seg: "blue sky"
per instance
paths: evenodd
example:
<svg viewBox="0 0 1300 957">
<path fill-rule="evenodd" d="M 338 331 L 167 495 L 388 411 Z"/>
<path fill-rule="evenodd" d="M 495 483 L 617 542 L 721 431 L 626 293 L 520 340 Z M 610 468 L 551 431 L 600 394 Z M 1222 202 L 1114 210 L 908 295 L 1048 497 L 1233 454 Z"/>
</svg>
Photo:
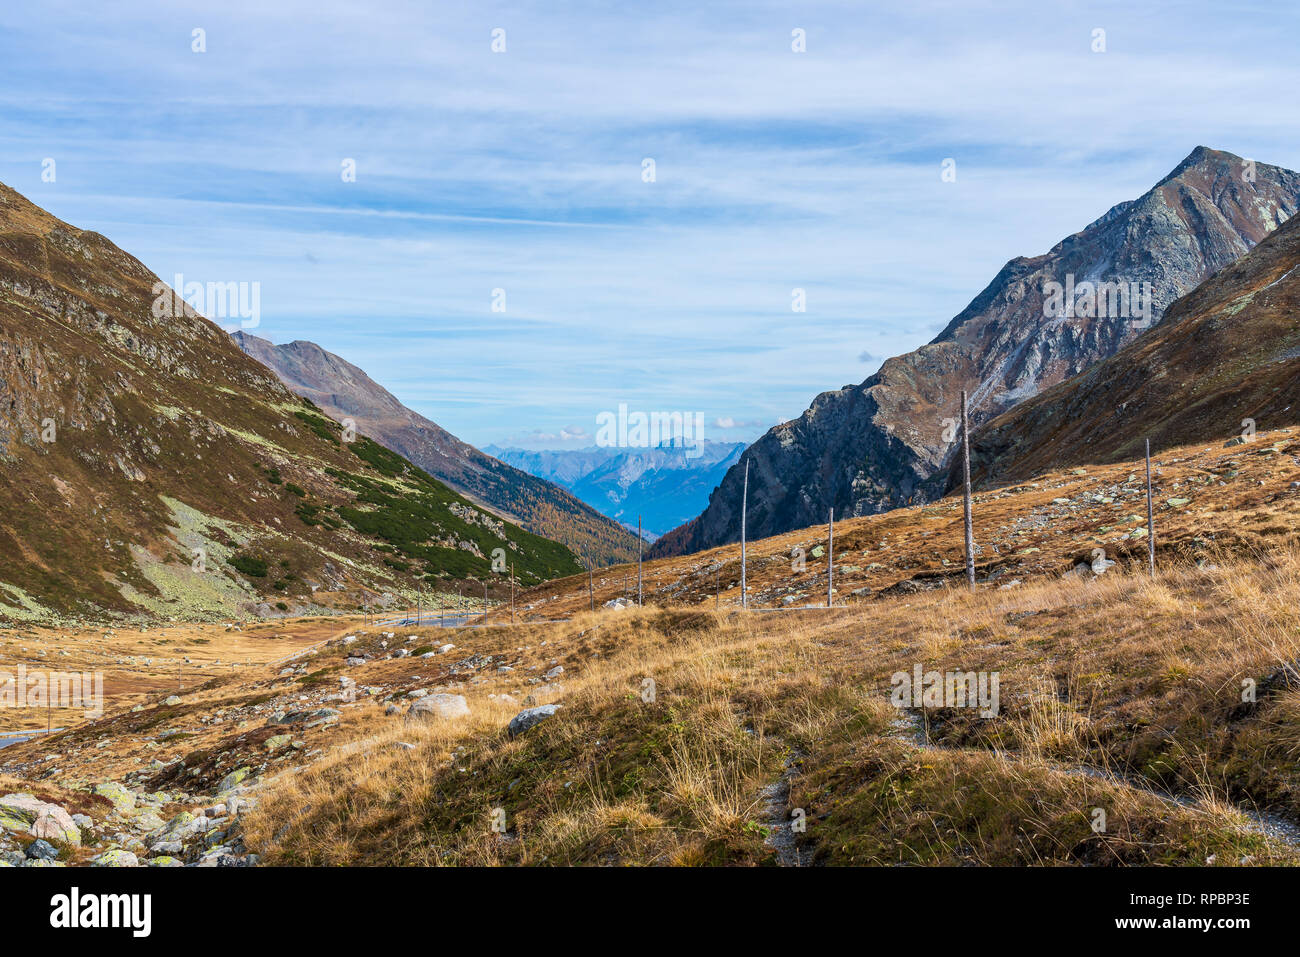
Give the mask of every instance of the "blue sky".
<svg viewBox="0 0 1300 957">
<path fill-rule="evenodd" d="M 864 380 L 884 359 L 928 341 L 1015 255 L 1034 255 L 1155 183 L 1199 143 L 1300 169 L 1300 76 L 1291 42 L 1300 27 L 1298 10 L 1269 4 L 1127 3 L 436 3 L 375 0 L 41 2 L 7 8 L 0 38 L 0 179 L 68 222 L 105 234 L 164 278 L 261 283 L 260 335 L 277 342 L 308 338 L 358 364 L 406 403 L 471 442 L 573 447 L 591 444 L 597 413 L 618 408 L 705 413 L 709 438 L 746 441 L 804 409 L 817 392 Z M 806 289 L 807 312 L 791 312 L 793 288 Z M 806 31 L 806 53 L 792 51 L 792 30 Z M 490 310 L 496 288 L 506 290 L 506 313 Z M 42 182 L 43 159 L 56 160 L 56 181 Z M 956 160 L 956 181 L 940 178 L 943 159 Z M 643 159 L 655 159 L 656 182 L 642 181 Z M 206 53 L 192 52 L 194 29 L 205 30 Z M 340 176 L 344 159 L 356 160 L 356 183 Z M 1094 29 L 1105 30 L 1105 53 L 1092 52 Z M 496 28 L 505 30 L 505 53 L 490 49 Z"/>
</svg>

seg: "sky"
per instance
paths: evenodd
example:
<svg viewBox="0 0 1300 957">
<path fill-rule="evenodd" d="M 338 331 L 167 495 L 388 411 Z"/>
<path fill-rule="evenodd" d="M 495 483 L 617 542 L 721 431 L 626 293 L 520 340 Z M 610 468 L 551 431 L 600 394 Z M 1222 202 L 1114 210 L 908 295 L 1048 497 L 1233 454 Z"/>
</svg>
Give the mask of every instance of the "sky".
<svg viewBox="0 0 1300 957">
<path fill-rule="evenodd" d="M 1247 3 L 763 3 L 432 3 L 427 0 L 123 0 L 98 4 L 49 1 L 7 6 L 0 31 L 0 180 L 70 224 L 104 234 L 166 280 L 258 284 L 259 316 L 210 317 L 279 343 L 306 338 L 358 365 L 408 405 L 471 443 L 566 448 L 592 445 L 598 415 L 619 409 L 703 414 L 708 440 L 747 441 L 803 411 L 817 393 L 865 380 L 884 360 L 931 340 L 1014 256 L 1041 254 L 1118 203 L 1147 191 L 1198 144 L 1300 169 L 1300 71 L 1290 38 L 1300 32 L 1300 6 Z"/>
</svg>

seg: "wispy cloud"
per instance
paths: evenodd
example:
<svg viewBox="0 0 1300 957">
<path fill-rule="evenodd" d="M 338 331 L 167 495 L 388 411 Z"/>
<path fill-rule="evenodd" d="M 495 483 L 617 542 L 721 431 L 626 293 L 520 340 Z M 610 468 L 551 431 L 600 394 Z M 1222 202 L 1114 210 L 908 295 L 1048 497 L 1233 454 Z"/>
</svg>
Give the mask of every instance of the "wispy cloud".
<svg viewBox="0 0 1300 957">
<path fill-rule="evenodd" d="M 958 4 L 936 0 L 881 9 L 846 3 L 675 3 L 635 6 L 474 3 L 188 0 L 87 5 L 53 0 L 8 11 L 1 41 L 0 178 L 72 223 L 104 233 L 162 275 L 262 283 L 262 334 L 276 341 L 307 337 L 359 364 L 413 407 L 480 445 L 534 427 L 555 438 L 622 401 L 644 408 L 700 410 L 742 438 L 800 412 L 816 393 L 864 378 L 864 366 L 927 341 L 1013 256 L 1041 252 L 1118 202 L 1139 195 L 1200 142 L 1289 167 L 1300 166 L 1300 113 L 1294 57 L 1268 53 L 1300 24 L 1297 11 L 1259 4 Z M 40 181 L 44 157 L 58 160 L 57 182 Z M 490 32 L 504 28 L 508 51 L 492 54 Z M 206 30 L 207 53 L 190 52 L 193 29 Z M 806 30 L 807 53 L 791 52 L 793 28 Z M 1091 52 L 1092 30 L 1106 29 L 1106 53 Z M 956 160 L 956 182 L 941 181 L 940 162 Z M 793 289 L 804 290 L 807 312 L 791 311 Z M 356 182 L 343 182 L 344 161 L 355 160 Z"/>
</svg>

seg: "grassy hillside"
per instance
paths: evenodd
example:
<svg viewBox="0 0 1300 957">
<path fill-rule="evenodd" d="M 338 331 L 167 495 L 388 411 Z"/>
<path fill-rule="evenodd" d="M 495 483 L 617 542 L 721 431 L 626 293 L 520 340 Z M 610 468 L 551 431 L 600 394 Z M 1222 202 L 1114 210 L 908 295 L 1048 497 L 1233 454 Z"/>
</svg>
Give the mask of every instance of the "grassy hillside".
<svg viewBox="0 0 1300 957">
<path fill-rule="evenodd" d="M 1297 863 L 1300 778 L 1290 757 L 1300 744 L 1300 689 L 1282 670 L 1300 651 L 1300 556 L 1290 554 L 1208 570 L 1184 567 L 1154 583 L 1140 576 L 1046 582 L 1014 592 L 934 593 L 851 611 L 765 615 L 657 610 L 580 616 L 571 623 L 456 636 L 459 652 L 520 662 L 558 659 L 565 668 L 559 713 L 514 739 L 503 728 L 517 707 L 492 699 L 518 682 L 491 674 L 469 691 L 471 718 L 419 727 L 377 717 L 353 730 L 365 743 L 273 783 L 248 825 L 248 841 L 274 864 L 1238 864 Z M 1001 672 L 1001 714 L 989 720 L 955 708 L 899 711 L 890 704 L 891 675 L 920 664 L 928 668 Z M 1258 703 L 1243 706 L 1239 692 L 1245 677 L 1258 682 Z M 495 809 L 504 811 L 505 834 L 492 830 Z M 1104 832 L 1093 831 L 1097 808 L 1107 815 Z M 549 642 L 542 655 L 514 650 Z M 646 679 L 654 680 L 655 700 L 645 700 Z"/>
<path fill-rule="evenodd" d="M 343 442 L 339 425 L 284 388 L 264 366 L 242 353 L 222 330 L 170 296 L 145 267 L 102 237 L 63 224 L 5 187 L 0 187 L 0 618 L 21 621 L 274 615 L 365 603 L 442 587 L 451 591 L 467 578 L 506 580 L 491 570 L 491 551 L 500 547 L 526 583 L 575 572 L 581 567 L 566 549 L 493 517 L 369 440 Z"/>
<path fill-rule="evenodd" d="M 385 447 L 400 454 L 454 490 L 537 535 L 560 542 L 589 564 L 600 566 L 635 557 L 636 537 L 559 486 L 513 467 L 459 440 L 435 423 L 408 408 L 356 366 L 310 342 L 296 341 L 279 345 L 239 330 L 232 337 L 243 351 L 271 369 L 293 393 L 309 398 L 335 419 L 351 418 L 358 428 Z"/>
</svg>

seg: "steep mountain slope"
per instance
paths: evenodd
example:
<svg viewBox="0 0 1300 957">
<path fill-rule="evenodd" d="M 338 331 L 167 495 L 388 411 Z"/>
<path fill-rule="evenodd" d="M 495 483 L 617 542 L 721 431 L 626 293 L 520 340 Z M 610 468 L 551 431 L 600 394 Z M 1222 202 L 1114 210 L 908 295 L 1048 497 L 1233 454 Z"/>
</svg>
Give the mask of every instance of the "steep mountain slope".
<svg viewBox="0 0 1300 957">
<path fill-rule="evenodd" d="M 772 429 L 744 453 L 750 464 L 749 533 L 758 537 L 824 521 L 829 506 L 839 515 L 865 515 L 932 498 L 942 490 L 933 479 L 953 449 L 961 390 L 970 392 L 972 421 L 978 425 L 1115 353 L 1150 323 L 1158 323 L 1166 307 L 1258 243 L 1300 207 L 1300 175 L 1277 167 L 1250 164 L 1231 154 L 1198 147 L 1158 185 L 1136 200 L 1120 204 L 1043 255 L 1012 260 L 930 345 L 888 361 L 864 383 L 820 395 L 800 418 Z M 738 539 L 743 462 L 732 468 L 700 517 L 656 542 L 655 555 L 688 552 Z M 1110 298 L 1099 311 L 1085 294 L 1066 312 L 1052 283 L 1081 292 L 1083 283 L 1150 284 L 1150 310 Z"/>
<path fill-rule="evenodd" d="M 1285 223 L 1254 250 L 1169 307 L 1162 322 L 1114 356 L 1000 416 L 973 436 L 973 478 L 985 483 L 1018 480 L 1048 469 L 1089 462 L 1110 462 L 1139 457 L 1148 437 L 1153 449 L 1243 434 L 1249 419 L 1261 430 L 1300 423 L 1300 216 Z"/>
<path fill-rule="evenodd" d="M 578 570 L 575 559 L 564 547 L 494 519 L 397 456 L 363 437 L 343 442 L 339 425 L 284 388 L 263 366 L 241 352 L 224 332 L 189 308 L 141 264 L 102 237 L 65 225 L 5 186 L 0 186 L 0 616 L 48 620 L 51 615 L 229 616 L 239 610 L 287 611 L 333 601 L 354 605 L 374 591 L 408 593 L 471 576 L 488 577 L 491 551 L 502 547 L 524 577 L 537 581 Z"/>
<path fill-rule="evenodd" d="M 744 450 L 744 444 L 703 441 L 693 455 L 668 443 L 652 449 L 596 448 L 578 450 L 540 451 L 492 448 L 491 453 L 525 471 L 561 484 L 585 503 L 634 529 L 640 514 L 644 531 L 656 537 L 696 515 L 707 504 L 709 495 Z"/>
<path fill-rule="evenodd" d="M 397 452 L 440 481 L 541 536 L 560 542 L 597 567 L 636 557 L 636 541 L 622 527 L 554 484 L 503 463 L 456 438 L 432 421 L 409 409 L 358 367 L 310 342 L 300 341 L 277 345 L 239 330 L 233 335 L 242 350 L 272 370 L 292 392 L 307 397 L 336 419 L 353 418 L 356 428 L 387 448 Z"/>
</svg>

